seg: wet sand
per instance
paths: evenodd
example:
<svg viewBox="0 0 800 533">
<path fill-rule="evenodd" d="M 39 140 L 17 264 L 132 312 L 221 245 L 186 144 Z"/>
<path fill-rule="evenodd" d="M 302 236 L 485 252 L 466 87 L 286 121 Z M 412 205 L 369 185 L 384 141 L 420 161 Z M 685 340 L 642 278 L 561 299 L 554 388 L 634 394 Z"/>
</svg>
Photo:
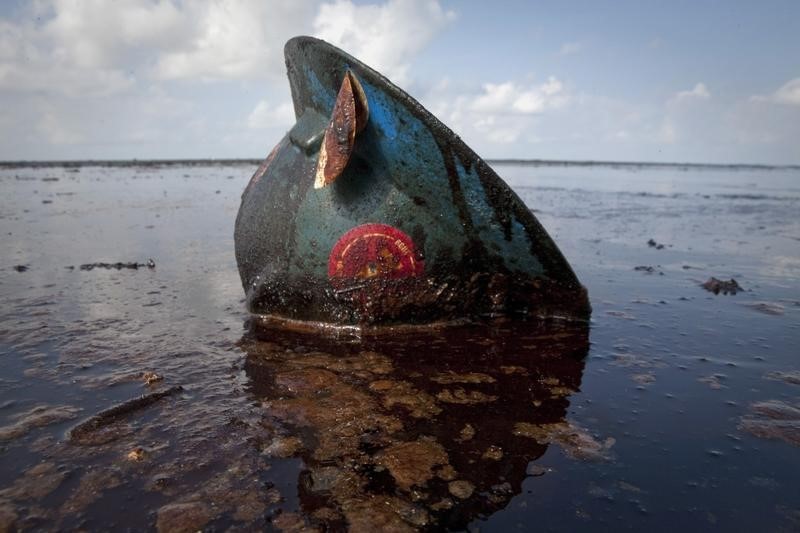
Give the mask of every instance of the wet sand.
<svg viewBox="0 0 800 533">
<path fill-rule="evenodd" d="M 233 254 L 232 231 L 240 195 L 255 166 L 252 162 L 0 167 L 0 302 L 0 528 L 34 529 L 283 530 L 368 529 L 605 530 L 796 530 L 800 525 L 800 376 L 796 353 L 800 331 L 800 169 L 694 167 L 493 165 L 535 212 L 588 288 L 594 311 L 588 327 L 497 323 L 423 334 L 385 336 L 313 335 L 250 330 Z M 742 291 L 714 294 L 701 286 L 711 278 L 736 281 Z"/>
</svg>

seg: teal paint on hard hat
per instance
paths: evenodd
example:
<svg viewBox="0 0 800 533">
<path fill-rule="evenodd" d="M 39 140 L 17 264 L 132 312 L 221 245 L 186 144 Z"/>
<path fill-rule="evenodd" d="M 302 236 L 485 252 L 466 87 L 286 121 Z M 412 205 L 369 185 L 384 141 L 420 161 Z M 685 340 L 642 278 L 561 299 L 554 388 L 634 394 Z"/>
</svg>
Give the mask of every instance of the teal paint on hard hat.
<svg viewBox="0 0 800 533">
<path fill-rule="evenodd" d="M 365 130 L 357 137 L 352 161 L 333 185 L 311 192 L 300 206 L 296 218 L 296 245 L 303 259 L 289 266 L 295 273 L 312 272 L 316 275 L 322 275 L 327 261 L 325 250 L 329 250 L 341 235 L 356 225 L 377 221 L 388 223 L 410 234 L 417 227 L 427 228 L 426 245 L 434 250 L 449 249 L 454 255 L 463 247 L 465 240 L 450 197 L 450 191 L 440 174 L 444 164 L 433 137 L 420 120 L 387 96 L 384 92 L 365 81 L 362 85 L 370 106 L 369 120 Z M 422 210 L 413 198 L 424 198 L 428 208 Z M 436 267 L 436 256 L 427 258 L 428 266 Z M 429 153 L 420 157 L 420 147 L 430 147 Z M 404 135 L 398 135 L 398 123 L 402 123 Z M 319 218 L 322 213 L 325 217 L 324 224 Z M 316 80 L 311 87 L 318 87 Z"/>
<path fill-rule="evenodd" d="M 461 140 L 410 97 L 373 70 L 328 44 L 311 38 L 297 38 L 286 43 L 287 66 L 298 123 L 254 177 L 243 196 L 235 233 L 237 261 L 251 312 L 291 319 L 351 324 L 362 323 L 418 323 L 502 314 L 586 318 L 590 311 L 585 291 L 551 239 L 517 195 L 477 156 Z M 319 189 L 312 187 L 320 148 L 322 118 L 332 114 L 339 89 L 348 71 L 362 91 L 368 108 L 368 121 L 356 134 L 345 165 L 330 184 Z M 389 228 L 384 236 L 368 237 L 360 245 L 364 255 L 348 256 L 349 260 L 365 262 L 362 269 L 349 265 L 347 272 L 362 272 L 353 279 L 328 279 L 332 250 L 357 228 Z M 415 253 L 405 261 L 420 262 L 412 277 L 388 275 L 401 265 L 394 253 Z M 391 235 L 405 236 L 393 246 Z"/>
<path fill-rule="evenodd" d="M 366 94 L 370 107 L 370 120 L 384 135 L 386 139 L 393 141 L 398 137 L 396 122 L 396 115 L 391 108 L 391 100 L 387 101 L 383 92 L 375 88 L 369 82 L 365 82 L 361 84 Z M 413 130 L 415 123 L 405 124 L 410 130 Z M 407 131 L 406 133 L 411 133 L 411 131 Z"/>
<path fill-rule="evenodd" d="M 336 95 L 336 88 L 326 87 L 322 84 L 314 71 L 309 68 L 304 68 L 305 75 L 308 81 L 310 88 L 309 96 L 311 97 L 313 103 L 313 107 L 325 116 L 330 116 L 334 103 Z M 297 113 L 297 107 L 294 107 L 298 116 L 303 113 Z"/>
</svg>

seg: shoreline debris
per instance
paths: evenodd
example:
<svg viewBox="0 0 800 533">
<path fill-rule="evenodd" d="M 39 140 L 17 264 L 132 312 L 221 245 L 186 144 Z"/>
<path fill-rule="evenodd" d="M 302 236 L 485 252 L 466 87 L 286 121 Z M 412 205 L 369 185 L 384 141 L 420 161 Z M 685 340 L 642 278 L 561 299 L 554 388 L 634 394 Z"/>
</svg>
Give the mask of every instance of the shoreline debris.
<svg viewBox="0 0 800 533">
<path fill-rule="evenodd" d="M 800 446 L 800 404 L 792 404 L 778 400 L 768 400 L 752 404 L 748 415 L 741 418 L 738 429 L 745 431 L 757 437 L 767 439 L 780 440 L 796 446 Z"/>
<path fill-rule="evenodd" d="M 52 406 L 44 405 L 38 405 L 29 410 L 10 417 L 15 422 L 9 425 L 0 427 L 0 442 L 10 441 L 24 436 L 35 429 L 62 422 L 76 418 L 80 409 L 69 405 Z"/>
<path fill-rule="evenodd" d="M 633 268 L 634 271 L 643 272 L 649 274 L 653 274 L 657 272 L 660 275 L 664 275 L 663 271 L 656 269 L 661 266 L 659 265 L 656 267 L 648 265 L 640 265 Z"/>
<path fill-rule="evenodd" d="M 758 312 L 769 315 L 779 316 L 784 314 L 784 307 L 776 303 L 759 301 L 757 302 L 753 302 L 743 303 L 742 305 L 751 309 Z"/>
<path fill-rule="evenodd" d="M 71 442 L 80 442 L 92 433 L 116 422 L 124 416 L 136 411 L 141 410 L 151 405 L 165 397 L 173 395 L 184 390 L 182 386 L 178 385 L 162 391 L 146 394 L 139 397 L 128 400 L 122 403 L 102 411 L 76 426 L 69 431 L 68 438 Z"/>
<path fill-rule="evenodd" d="M 739 292 L 743 292 L 744 290 L 733 277 L 727 281 L 718 279 L 714 277 L 710 277 L 707 281 L 701 284 L 701 287 L 710 292 L 714 293 L 715 295 L 721 292 L 725 295 L 729 294 L 734 295 Z"/>
<path fill-rule="evenodd" d="M 790 370 L 788 371 L 773 371 L 768 373 L 764 375 L 764 378 L 769 380 L 776 381 L 782 381 L 786 383 L 791 384 L 800 385 L 800 371 L 796 370 Z"/>
<path fill-rule="evenodd" d="M 147 263 L 129 262 L 117 262 L 113 263 L 101 262 L 89 263 L 80 265 L 79 269 L 83 271 L 90 271 L 97 268 L 122 270 L 123 269 L 137 269 L 142 268 L 155 269 L 155 261 L 152 259 L 148 259 Z"/>
</svg>

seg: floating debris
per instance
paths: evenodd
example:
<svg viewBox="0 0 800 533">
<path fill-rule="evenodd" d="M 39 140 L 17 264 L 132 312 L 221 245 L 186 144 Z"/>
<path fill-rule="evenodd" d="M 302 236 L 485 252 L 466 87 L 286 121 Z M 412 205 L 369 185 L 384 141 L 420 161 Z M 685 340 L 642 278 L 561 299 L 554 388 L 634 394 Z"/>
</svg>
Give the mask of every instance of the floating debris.
<svg viewBox="0 0 800 533">
<path fill-rule="evenodd" d="M 143 268 L 154 269 L 156 265 L 153 259 L 149 259 L 146 263 L 128 262 L 119 262 L 113 263 L 101 262 L 89 263 L 80 265 L 79 269 L 83 271 L 90 271 L 96 269 L 113 269 L 117 270 L 128 269 L 136 269 Z"/>
<path fill-rule="evenodd" d="M 724 294 L 730 294 L 734 295 L 744 290 L 735 279 L 731 278 L 730 280 L 726 281 L 711 277 L 705 282 L 701 284 L 701 287 L 710 292 L 717 294 L 721 292 Z"/>
<path fill-rule="evenodd" d="M 631 379 L 635 382 L 640 385 L 645 385 L 653 383 L 656 381 L 655 375 L 651 373 L 642 373 L 638 374 L 631 375 Z"/>
<path fill-rule="evenodd" d="M 533 477 L 539 477 L 544 475 L 547 473 L 552 471 L 551 469 L 541 466 L 531 462 L 526 468 L 526 474 Z"/>
<path fill-rule="evenodd" d="M 17 421 L 9 426 L 0 427 L 0 442 L 15 439 L 25 435 L 35 428 L 46 426 L 52 424 L 74 419 L 81 410 L 81 409 L 66 405 L 56 406 L 39 405 L 26 412 L 20 413 L 11 418 Z"/>
<path fill-rule="evenodd" d="M 296 454 L 302 449 L 303 445 L 301 438 L 290 436 L 286 437 L 282 436 L 278 436 L 273 439 L 271 443 L 262 450 L 263 454 L 269 457 L 286 458 L 290 457 Z"/>
<path fill-rule="evenodd" d="M 100 498 L 107 491 L 117 487 L 122 484 L 117 466 L 111 468 L 91 469 L 82 476 L 78 485 L 72 492 L 65 503 L 62 505 L 61 512 L 64 514 L 74 514 L 82 512 Z"/>
<path fill-rule="evenodd" d="M 774 316 L 778 316 L 783 315 L 785 310 L 783 306 L 779 304 L 770 302 L 749 302 L 747 303 L 743 303 L 744 306 L 761 313 Z"/>
<path fill-rule="evenodd" d="M 720 381 L 726 377 L 721 374 L 715 374 L 709 376 L 698 378 L 698 382 L 704 383 L 714 390 L 719 390 L 726 387 Z"/>
<path fill-rule="evenodd" d="M 91 434 L 118 421 L 123 417 L 131 413 L 145 408 L 149 406 L 163 398 L 177 393 L 183 391 L 183 386 L 174 386 L 166 390 L 143 395 L 120 404 L 100 412 L 89 419 L 74 427 L 69 433 L 69 439 L 74 442 L 83 443 L 92 443 Z"/>
<path fill-rule="evenodd" d="M 13 506 L 5 503 L 0 503 L 0 531 L 4 531 L 9 532 L 18 530 L 16 523 L 18 519 L 18 516 Z"/>
<path fill-rule="evenodd" d="M 626 368 L 636 367 L 644 369 L 653 368 L 663 368 L 667 365 L 658 357 L 650 356 L 645 356 L 637 354 L 627 353 L 613 353 L 610 364 L 614 366 Z"/>
<path fill-rule="evenodd" d="M 658 243 L 653 239 L 652 238 L 647 241 L 647 245 L 658 250 L 662 250 L 665 246 L 664 244 Z"/>
<path fill-rule="evenodd" d="M 475 431 L 474 427 L 470 424 L 466 424 L 460 431 L 459 436 L 456 440 L 461 441 L 468 441 L 472 439 L 475 435 Z"/>
<path fill-rule="evenodd" d="M 140 447 L 137 447 L 132 450 L 126 454 L 126 459 L 130 461 L 137 462 L 144 460 L 146 454 L 144 448 Z"/>
<path fill-rule="evenodd" d="M 498 461 L 502 459 L 504 454 L 502 448 L 498 446 L 494 445 L 490 445 L 485 452 L 481 456 L 482 459 L 487 459 L 491 460 Z"/>
<path fill-rule="evenodd" d="M 0 490 L 0 498 L 18 501 L 33 500 L 40 500 L 51 493 L 60 486 L 67 477 L 70 472 L 52 462 L 42 462 L 30 468 L 9 487 Z"/>
<path fill-rule="evenodd" d="M 410 383 L 403 381 L 380 380 L 371 383 L 369 386 L 370 390 L 377 392 L 383 395 L 383 406 L 389 409 L 396 405 L 400 405 L 406 408 L 411 416 L 418 418 L 428 418 L 438 414 L 442 411 L 436 404 L 434 398 L 430 395 L 417 389 Z"/>
<path fill-rule="evenodd" d="M 448 464 L 448 456 L 443 447 L 432 438 L 427 438 L 423 436 L 414 441 L 400 443 L 386 449 L 376 457 L 379 464 L 387 468 L 396 482 L 397 486 L 404 490 L 409 490 L 414 486 L 425 486 L 434 476 L 434 467 Z"/>
<path fill-rule="evenodd" d="M 438 393 L 436 397 L 439 401 L 457 404 L 469 404 L 488 403 L 497 400 L 497 396 L 483 393 L 479 391 L 467 391 L 461 388 L 451 390 L 447 389 Z"/>
<path fill-rule="evenodd" d="M 796 384 L 800 385 L 800 371 L 796 370 L 789 371 L 775 371 L 767 373 L 764 377 L 766 379 L 778 381 L 783 381 L 790 384 Z"/>
<path fill-rule="evenodd" d="M 148 386 L 163 381 L 163 376 L 151 371 L 135 371 L 131 372 L 114 372 L 99 374 L 94 372 L 87 375 L 78 375 L 73 381 L 85 389 L 96 389 L 110 387 L 122 384 L 136 382 L 141 382 Z M 93 367 L 92 363 L 82 363 L 81 368 L 85 370 Z"/>
<path fill-rule="evenodd" d="M 642 489 L 630 483 L 620 480 L 617 484 L 619 488 L 628 492 L 637 493 L 643 493 Z"/>
<path fill-rule="evenodd" d="M 163 381 L 163 376 L 160 375 L 152 371 L 146 371 L 142 373 L 141 378 L 144 382 L 148 386 L 158 382 Z"/>
<path fill-rule="evenodd" d="M 29 268 L 27 265 L 25 265 L 19 264 L 21 265 L 16 265 L 13 267 L 12 267 L 15 271 L 20 272 L 24 272 L 30 269 Z"/>
<path fill-rule="evenodd" d="M 205 525 L 214 517 L 215 513 L 211 510 L 207 504 L 199 501 L 194 502 L 174 503 L 163 506 L 157 512 L 156 529 L 159 533 L 174 532 L 190 532 L 203 530 Z"/>
<path fill-rule="evenodd" d="M 533 424 L 522 421 L 514 426 L 514 435 L 530 438 L 540 443 L 557 444 L 570 458 L 597 461 L 610 459 L 609 451 L 616 441 L 610 437 L 601 442 L 596 439 L 584 429 L 568 421 L 558 422 L 559 423 L 541 424 Z"/>
<path fill-rule="evenodd" d="M 523 375 L 523 376 L 528 374 L 528 370 L 524 367 L 512 365 L 500 365 L 499 369 L 502 373 L 507 375 L 516 374 Z"/>
<path fill-rule="evenodd" d="M 752 404 L 750 408 L 751 414 L 742 418 L 738 427 L 742 430 L 761 438 L 782 440 L 796 446 L 800 446 L 800 404 L 795 405 L 778 400 L 771 400 Z"/>
<path fill-rule="evenodd" d="M 607 310 L 606 313 L 607 315 L 612 316 L 623 319 L 630 320 L 634 320 L 637 318 L 631 314 L 624 311 L 616 310 Z"/>
<path fill-rule="evenodd" d="M 461 383 L 466 384 L 473 383 L 494 383 L 496 380 L 490 376 L 484 373 L 456 373 L 451 370 L 446 373 L 432 377 L 430 380 L 440 384 L 452 384 Z"/>
<path fill-rule="evenodd" d="M 448 485 L 448 489 L 450 493 L 457 498 L 464 500 L 470 497 L 473 493 L 475 489 L 474 485 L 468 481 L 464 480 L 457 480 L 451 481 Z"/>
</svg>

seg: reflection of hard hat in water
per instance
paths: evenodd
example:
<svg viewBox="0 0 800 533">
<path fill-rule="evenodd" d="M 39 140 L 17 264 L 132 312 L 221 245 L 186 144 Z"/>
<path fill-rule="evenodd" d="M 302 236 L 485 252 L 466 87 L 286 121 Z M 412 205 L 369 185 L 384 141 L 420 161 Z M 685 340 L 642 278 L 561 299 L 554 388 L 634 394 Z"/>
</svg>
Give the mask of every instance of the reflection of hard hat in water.
<svg viewBox="0 0 800 533">
<path fill-rule="evenodd" d="M 422 331 L 360 332 L 357 343 L 344 342 L 341 335 L 307 335 L 285 330 L 253 330 L 238 344 L 246 355 L 243 366 L 252 396 L 264 406 L 260 428 L 270 428 L 277 442 L 262 452 L 277 454 L 290 454 L 303 460 L 297 483 L 298 512 L 322 530 L 356 528 L 360 524 L 376 524 L 377 530 L 409 529 L 409 524 L 427 529 L 464 531 L 477 516 L 485 520 L 530 486 L 525 478 L 544 473 L 544 467 L 535 463 L 552 446 L 559 447 L 568 457 L 584 460 L 605 460 L 610 454 L 609 445 L 568 419 L 572 393 L 581 389 L 585 357 L 589 349 L 589 327 L 584 323 L 534 325 L 511 320 Z"/>
<path fill-rule="evenodd" d="M 591 312 L 585 290 L 550 237 L 514 192 L 454 134 L 414 100 L 372 69 L 327 43 L 302 36 L 288 41 L 285 51 L 297 122 L 256 172 L 244 192 L 235 230 L 236 256 L 250 312 L 274 318 L 340 324 L 426 323 L 503 315 L 586 319 Z"/>
</svg>

